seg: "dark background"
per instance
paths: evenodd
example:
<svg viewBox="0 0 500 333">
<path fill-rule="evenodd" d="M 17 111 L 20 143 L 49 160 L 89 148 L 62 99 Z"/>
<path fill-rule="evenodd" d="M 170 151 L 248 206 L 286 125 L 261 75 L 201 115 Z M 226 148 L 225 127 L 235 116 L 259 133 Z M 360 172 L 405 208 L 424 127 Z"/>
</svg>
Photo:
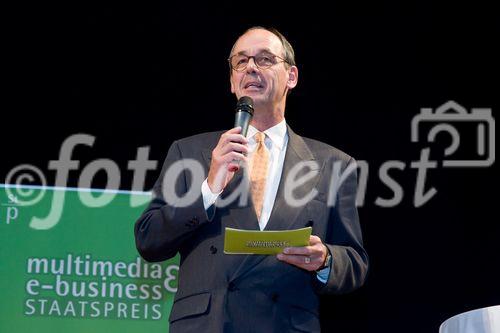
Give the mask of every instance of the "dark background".
<svg viewBox="0 0 500 333">
<path fill-rule="evenodd" d="M 440 323 L 452 315 L 480 307 L 500 304 L 500 282 L 498 250 L 497 171 L 496 164 L 488 168 L 441 168 L 429 170 L 425 188 L 435 187 L 438 193 L 422 207 L 415 208 L 413 198 L 417 173 L 409 164 L 419 159 L 421 149 L 431 145 L 410 142 L 410 121 L 424 107 L 435 108 L 452 99 L 469 109 L 475 107 L 492 108 L 494 118 L 499 107 L 498 58 L 499 17 L 493 7 L 481 4 L 467 5 L 421 2 L 417 4 L 399 3 L 306 4 L 253 2 L 199 3 L 185 1 L 176 3 L 95 4 L 24 4 L 4 10 L 4 105 L 1 118 L 2 160 L 0 171 L 3 177 L 18 164 L 30 163 L 45 171 L 50 185 L 54 183 L 54 172 L 47 169 L 47 161 L 57 159 L 61 142 L 72 134 L 84 133 L 96 136 L 94 147 L 79 146 L 72 156 L 82 161 L 80 171 L 89 162 L 98 158 L 110 158 L 118 163 L 122 171 L 122 189 L 130 189 L 132 174 L 127 168 L 127 161 L 135 158 L 138 147 L 151 146 L 150 158 L 161 163 L 173 140 L 196 133 L 232 127 L 235 98 L 230 94 L 226 59 L 236 37 L 253 24 L 277 27 L 294 46 L 299 70 L 299 84 L 288 100 L 286 120 L 297 133 L 326 142 L 369 164 L 370 168 L 365 203 L 360 212 L 365 244 L 371 259 L 370 275 L 365 286 L 352 294 L 322 298 L 322 328 L 327 332 L 436 332 Z M 390 175 L 403 187 L 404 197 L 400 204 L 392 208 L 381 208 L 375 204 L 376 197 L 391 198 L 393 193 L 379 178 L 378 169 L 387 160 L 399 160 L 406 164 L 405 170 L 391 170 Z M 445 135 L 432 145 L 431 159 L 441 161 L 449 139 Z M 475 135 L 464 135 L 461 146 L 473 152 Z M 78 186 L 79 171 L 71 171 L 68 186 Z M 146 190 L 150 189 L 160 169 L 148 174 Z M 106 186 L 105 179 L 101 173 L 93 183 L 94 188 Z"/>
</svg>

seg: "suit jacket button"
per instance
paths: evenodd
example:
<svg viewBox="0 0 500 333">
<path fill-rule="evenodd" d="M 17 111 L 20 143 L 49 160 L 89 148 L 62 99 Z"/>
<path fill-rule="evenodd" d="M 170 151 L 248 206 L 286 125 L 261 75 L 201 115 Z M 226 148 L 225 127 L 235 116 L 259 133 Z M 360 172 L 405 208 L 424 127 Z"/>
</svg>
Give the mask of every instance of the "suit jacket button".
<svg viewBox="0 0 500 333">
<path fill-rule="evenodd" d="M 271 300 L 274 302 L 277 302 L 279 298 L 279 294 L 275 293 L 274 292 L 271 296 Z"/>
<path fill-rule="evenodd" d="M 230 291 L 234 291 L 238 290 L 238 289 L 235 284 L 234 282 L 230 282 L 228 285 L 228 290 Z"/>
<path fill-rule="evenodd" d="M 212 245 L 211 247 L 210 245 L 210 251 L 212 254 L 216 254 L 217 252 L 217 248 L 216 247 Z"/>
</svg>

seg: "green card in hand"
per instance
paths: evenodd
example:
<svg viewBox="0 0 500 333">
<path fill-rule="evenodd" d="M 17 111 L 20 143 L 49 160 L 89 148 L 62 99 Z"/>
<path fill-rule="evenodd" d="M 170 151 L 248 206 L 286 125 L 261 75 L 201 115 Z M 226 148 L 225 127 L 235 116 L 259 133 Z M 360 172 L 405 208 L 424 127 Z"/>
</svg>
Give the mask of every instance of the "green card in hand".
<svg viewBox="0 0 500 333">
<path fill-rule="evenodd" d="M 229 254 L 254 254 L 275 255 L 282 252 L 285 247 L 297 247 L 309 245 L 309 239 L 311 234 L 312 228 L 310 227 L 292 230 L 276 231 L 264 231 L 244 230 L 225 227 L 224 253 Z"/>
</svg>

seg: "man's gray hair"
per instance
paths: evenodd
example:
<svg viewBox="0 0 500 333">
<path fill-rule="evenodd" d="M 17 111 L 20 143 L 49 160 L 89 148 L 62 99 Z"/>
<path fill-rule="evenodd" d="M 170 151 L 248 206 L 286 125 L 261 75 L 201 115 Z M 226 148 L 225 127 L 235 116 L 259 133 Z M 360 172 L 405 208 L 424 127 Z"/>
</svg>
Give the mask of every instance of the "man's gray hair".
<svg viewBox="0 0 500 333">
<path fill-rule="evenodd" d="M 246 30 L 240 37 L 250 31 L 259 29 L 268 31 L 272 33 L 276 36 L 278 37 L 282 44 L 284 51 L 284 55 L 280 55 L 285 59 L 287 65 L 292 66 L 296 66 L 295 58 L 295 54 L 293 48 L 286 38 L 276 29 L 271 27 L 269 28 L 261 26 L 253 26 Z M 236 44 L 236 42 L 235 41 L 231 50 L 230 55 L 231 56 L 234 50 L 234 48 Z"/>
</svg>

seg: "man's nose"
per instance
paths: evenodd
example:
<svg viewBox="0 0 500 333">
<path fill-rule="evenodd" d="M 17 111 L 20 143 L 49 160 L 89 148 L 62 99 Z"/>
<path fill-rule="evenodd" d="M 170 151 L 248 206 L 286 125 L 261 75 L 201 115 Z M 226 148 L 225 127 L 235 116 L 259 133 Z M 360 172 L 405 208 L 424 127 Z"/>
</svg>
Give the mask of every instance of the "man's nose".
<svg viewBox="0 0 500 333">
<path fill-rule="evenodd" d="M 255 62 L 255 58 L 253 57 L 248 60 L 248 62 L 246 68 L 247 73 L 253 73 L 257 71 L 258 67 Z"/>
</svg>

